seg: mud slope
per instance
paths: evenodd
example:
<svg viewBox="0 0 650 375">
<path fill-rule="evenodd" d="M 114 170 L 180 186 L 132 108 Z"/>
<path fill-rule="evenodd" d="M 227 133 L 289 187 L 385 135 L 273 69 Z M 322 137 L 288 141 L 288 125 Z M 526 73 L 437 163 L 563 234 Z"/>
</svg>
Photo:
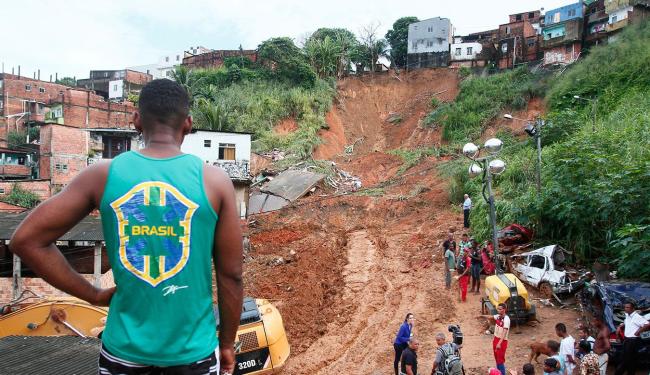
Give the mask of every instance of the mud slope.
<svg viewBox="0 0 650 375">
<path fill-rule="evenodd" d="M 439 331 L 447 332 L 447 324 L 460 324 L 467 338 L 464 350 L 465 366 L 469 374 L 484 374 L 493 363 L 490 338 L 474 317 L 480 312 L 479 296 L 473 294 L 467 303 L 460 304 L 455 290 L 449 291 L 444 288 L 441 245 L 448 231 L 461 232 L 463 215 L 449 204 L 446 183 L 437 173 L 438 159 L 430 157 L 401 175 L 397 173 L 401 160 L 385 152 L 398 147 L 411 148 L 439 143 L 439 130 L 423 129 L 417 125 L 427 112 L 431 95 L 443 91 L 438 98 L 451 101 L 457 93 L 457 79 L 454 70 L 423 70 L 400 77 L 401 81 L 389 75 L 346 79 L 339 84 L 339 104 L 329 114 L 330 130 L 322 132 L 323 138 L 333 137 L 336 141 L 316 150 L 324 158 L 333 158 L 346 170 L 361 177 L 366 188 L 386 182 L 377 197 L 354 195 L 331 197 L 331 191 L 319 190 L 318 195 L 302 200 L 300 205 L 264 215 L 250 217 L 253 250 L 245 266 L 245 288 L 248 295 L 270 299 L 281 311 L 293 353 L 281 373 L 285 375 L 328 374 L 392 374 L 393 338 L 405 315 L 410 311 L 416 315 L 415 333 L 420 339 L 420 373 L 429 374 L 435 351 L 434 334 Z M 533 340 L 552 339 L 552 326 L 560 320 L 575 327 L 576 311 L 540 308 L 538 315 L 541 322 L 539 327 L 523 327 L 520 334 L 512 334 L 507 365 L 519 367 L 525 362 L 527 344 Z M 353 154 L 347 157 L 336 156 L 343 144 L 351 144 L 359 138 Z M 399 125 L 384 121 L 390 112 L 400 113 L 404 119 Z M 487 130 L 495 131 L 504 126 L 496 123 Z"/>
</svg>

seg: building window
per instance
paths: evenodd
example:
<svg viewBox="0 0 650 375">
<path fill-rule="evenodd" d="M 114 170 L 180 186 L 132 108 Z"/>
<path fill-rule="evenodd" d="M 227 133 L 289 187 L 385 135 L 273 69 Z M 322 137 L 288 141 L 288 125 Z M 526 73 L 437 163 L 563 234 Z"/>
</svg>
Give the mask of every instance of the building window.
<svg viewBox="0 0 650 375">
<path fill-rule="evenodd" d="M 535 15 L 534 12 L 530 12 L 529 14 L 528 12 L 528 18 L 530 19 L 534 18 Z"/>
<path fill-rule="evenodd" d="M 4 106 L 4 100 L 1 96 L 0 98 L 0 110 L 2 110 Z"/>
<path fill-rule="evenodd" d="M 456 48 L 455 53 L 456 56 L 460 56 L 461 54 L 461 48 Z"/>
<path fill-rule="evenodd" d="M 576 15 L 576 10 L 574 9 L 570 9 L 568 12 L 568 17 L 575 17 Z"/>
<path fill-rule="evenodd" d="M 535 39 L 533 38 L 531 38 L 527 40 L 527 44 L 530 48 L 531 47 L 535 45 Z"/>
<path fill-rule="evenodd" d="M 0 188 L 0 194 L 5 194 L 5 188 Z"/>
<path fill-rule="evenodd" d="M 552 39 L 552 35 L 553 34 L 549 33 L 547 35 L 547 40 L 550 39 Z"/>
<path fill-rule="evenodd" d="M 208 148 L 211 147 L 211 140 L 204 140 L 204 147 Z"/>
<path fill-rule="evenodd" d="M 573 49 L 573 46 L 571 45 L 566 45 L 565 52 L 568 54 L 572 53 Z"/>
<path fill-rule="evenodd" d="M 180 61 L 180 56 L 178 55 L 176 55 L 176 61 Z"/>
<path fill-rule="evenodd" d="M 147 74 L 150 74 L 150 70 L 148 68 L 146 71 Z"/>
<path fill-rule="evenodd" d="M 508 26 L 506 26 L 506 34 L 510 34 L 511 32 L 511 28 Z"/>
<path fill-rule="evenodd" d="M 431 26 L 430 25 L 427 29 L 428 32 L 432 33 L 433 31 L 433 27 Z"/>
<path fill-rule="evenodd" d="M 502 44 L 501 49 L 503 53 L 507 53 L 508 49 L 508 45 L 509 44 L 506 43 Z"/>
<path fill-rule="evenodd" d="M 218 156 L 219 160 L 235 160 L 235 144 L 226 144 L 220 143 L 219 146 L 219 154 Z"/>
<path fill-rule="evenodd" d="M 62 164 L 56 163 L 55 166 L 55 170 L 59 172 L 67 172 L 68 170 L 68 165 L 66 164 Z"/>
<path fill-rule="evenodd" d="M 25 91 L 31 91 L 31 84 L 26 84 L 25 87 Z"/>
<path fill-rule="evenodd" d="M 473 49 L 473 47 L 467 47 L 467 55 L 472 55 Z"/>
<path fill-rule="evenodd" d="M 39 92 L 41 93 L 45 93 L 45 88 L 41 87 L 39 87 Z"/>
<path fill-rule="evenodd" d="M 417 41 L 413 41 L 412 44 L 412 46 L 415 50 L 417 47 Z"/>
<path fill-rule="evenodd" d="M 427 41 L 427 47 L 432 47 L 433 45 L 433 41 Z"/>
<path fill-rule="evenodd" d="M 521 21 L 522 19 L 522 14 L 517 14 L 516 17 L 516 21 Z"/>
<path fill-rule="evenodd" d="M 119 85 L 115 84 L 113 86 L 113 91 L 116 92 L 118 91 L 118 86 Z"/>
<path fill-rule="evenodd" d="M 617 15 L 612 15 L 612 20 L 611 22 L 612 24 L 617 22 Z"/>
<path fill-rule="evenodd" d="M 559 12 L 553 15 L 553 21 L 551 22 L 555 23 L 560 22 L 560 18 L 561 16 Z"/>
</svg>

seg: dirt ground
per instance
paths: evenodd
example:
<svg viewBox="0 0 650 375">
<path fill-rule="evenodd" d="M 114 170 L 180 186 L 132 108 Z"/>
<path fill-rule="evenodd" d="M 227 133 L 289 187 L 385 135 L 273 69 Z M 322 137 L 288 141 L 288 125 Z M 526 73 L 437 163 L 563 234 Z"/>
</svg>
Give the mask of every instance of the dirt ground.
<svg viewBox="0 0 650 375">
<path fill-rule="evenodd" d="M 393 339 L 406 314 L 411 311 L 416 317 L 415 334 L 420 338 L 419 373 L 430 373 L 436 347 L 434 337 L 437 331 L 447 332 L 448 324 L 460 324 L 465 337 L 463 352 L 464 365 L 469 374 L 483 374 L 494 364 L 491 347 L 491 336 L 485 334 L 485 327 L 475 318 L 480 312 L 479 295 L 470 295 L 466 303 L 459 303 L 456 291 L 444 289 L 441 244 L 450 229 L 459 237 L 462 229 L 462 213 L 449 203 L 446 183 L 435 168 L 441 161 L 432 156 L 399 176 L 400 159 L 385 152 L 400 147 L 409 148 L 440 143 L 440 130 L 422 127 L 421 120 L 426 115 L 431 97 L 435 95 L 442 101 L 452 101 L 458 91 L 458 80 L 455 72 L 448 69 L 430 69 L 394 78 L 392 73 L 375 77 L 349 78 L 339 83 L 338 103 L 327 118 L 331 128 L 321 133 L 326 143 L 315 152 L 319 157 L 335 161 L 343 169 L 361 178 L 366 188 L 391 180 L 379 197 L 356 195 L 331 197 L 326 189 L 319 190 L 319 195 L 303 199 L 299 205 L 273 213 L 251 216 L 250 221 L 252 250 L 245 265 L 245 294 L 270 299 L 282 314 L 292 353 L 281 374 L 392 374 Z M 506 366 L 519 369 L 527 360 L 529 343 L 554 338 L 553 325 L 563 321 L 575 335 L 578 315 L 576 310 L 545 307 L 538 304 L 538 322 L 535 327 L 522 326 L 519 333 L 511 332 Z M 384 121 L 392 113 L 400 113 L 402 120 L 398 125 Z M 342 156 L 343 148 L 359 139 L 351 156 Z M 488 131 L 501 125 L 495 123 Z"/>
</svg>

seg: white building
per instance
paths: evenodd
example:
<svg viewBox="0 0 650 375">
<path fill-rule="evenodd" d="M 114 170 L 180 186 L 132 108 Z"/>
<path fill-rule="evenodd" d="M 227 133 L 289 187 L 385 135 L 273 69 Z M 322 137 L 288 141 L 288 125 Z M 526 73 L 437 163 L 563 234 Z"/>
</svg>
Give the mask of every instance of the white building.
<svg viewBox="0 0 650 375">
<path fill-rule="evenodd" d="M 468 42 L 464 43 L 455 43 L 451 45 L 451 61 L 457 61 L 476 60 L 479 53 L 482 51 L 483 47 L 481 43 L 475 42 Z"/>
<path fill-rule="evenodd" d="M 210 49 L 200 46 L 192 47 L 185 51 L 173 53 L 160 57 L 158 63 L 129 67 L 127 69 L 141 72 L 151 74 L 154 79 L 166 78 L 171 79 L 174 70 L 177 66 L 181 65 L 184 57 L 201 54 L 212 51 Z"/>
<path fill-rule="evenodd" d="M 251 133 L 224 132 L 205 130 L 193 130 L 190 134 L 186 135 L 183 143 L 180 148 L 182 152 L 197 156 L 207 164 L 219 166 L 227 173 L 233 182 L 241 216 L 245 217 L 248 205 L 249 189 L 251 179 L 250 175 L 251 143 Z"/>
</svg>

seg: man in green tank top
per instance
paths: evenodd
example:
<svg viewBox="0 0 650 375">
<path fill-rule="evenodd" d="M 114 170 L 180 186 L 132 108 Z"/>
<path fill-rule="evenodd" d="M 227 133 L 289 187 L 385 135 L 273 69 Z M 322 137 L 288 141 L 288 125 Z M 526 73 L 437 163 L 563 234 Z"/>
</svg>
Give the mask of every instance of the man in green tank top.
<svg viewBox="0 0 650 375">
<path fill-rule="evenodd" d="M 85 169 L 61 192 L 36 207 L 15 231 L 9 248 L 44 280 L 62 291 L 99 306 L 110 306 L 100 354 L 99 369 L 100 374 L 133 374 L 154 373 L 177 374 L 233 374 L 235 361 L 234 342 L 239 322 L 243 297 L 242 274 L 242 239 L 233 186 L 229 178 L 221 169 L 205 165 L 197 157 L 181 153 L 180 146 L 192 127 L 192 119 L 189 115 L 189 98 L 185 89 L 171 80 L 161 79 L 147 84 L 141 91 L 138 111 L 134 117 L 135 129 L 142 133 L 145 149 L 123 153 L 112 160 L 95 164 Z M 116 285 L 110 289 L 96 288 L 72 268 L 54 243 L 94 209 L 100 210 L 106 247 Z M 217 339 L 212 296 L 211 259 L 216 269 L 220 331 Z"/>
</svg>

